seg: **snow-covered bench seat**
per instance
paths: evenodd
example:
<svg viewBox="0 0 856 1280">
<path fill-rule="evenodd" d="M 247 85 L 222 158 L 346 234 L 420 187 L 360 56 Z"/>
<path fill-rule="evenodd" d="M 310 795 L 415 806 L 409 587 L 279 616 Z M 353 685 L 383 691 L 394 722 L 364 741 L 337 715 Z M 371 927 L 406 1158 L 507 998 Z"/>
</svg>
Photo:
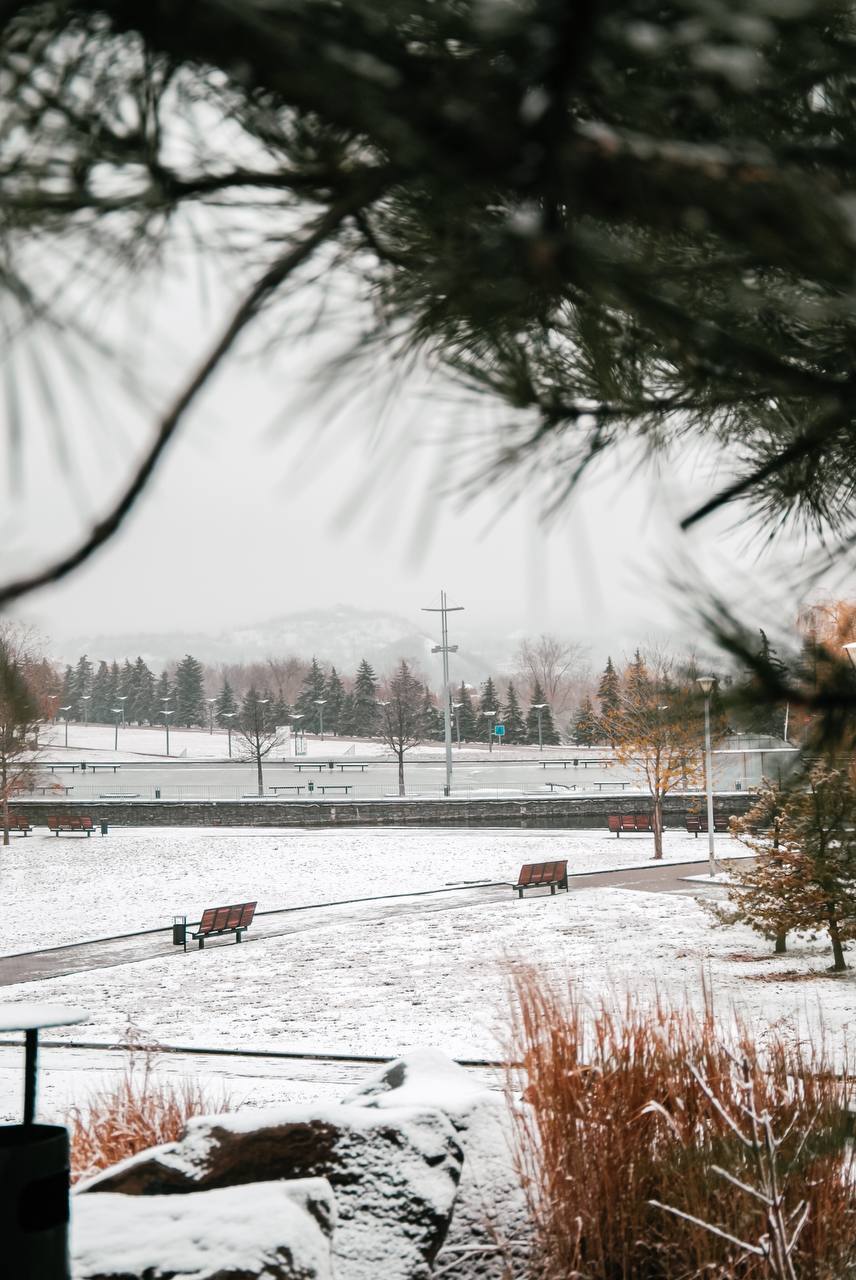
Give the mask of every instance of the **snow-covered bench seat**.
<svg viewBox="0 0 856 1280">
<path fill-rule="evenodd" d="M 236 904 L 206 909 L 203 914 L 196 931 L 190 935 L 198 941 L 199 949 L 204 949 L 205 938 L 235 932 L 237 944 L 242 941 L 242 934 L 252 923 L 257 901 L 246 903 Z"/>
<path fill-rule="evenodd" d="M 523 897 L 524 888 L 550 886 L 551 896 L 555 894 L 558 887 L 568 891 L 567 860 L 523 865 L 519 874 L 517 883 L 513 887 L 518 894 L 519 898 Z"/>
</svg>

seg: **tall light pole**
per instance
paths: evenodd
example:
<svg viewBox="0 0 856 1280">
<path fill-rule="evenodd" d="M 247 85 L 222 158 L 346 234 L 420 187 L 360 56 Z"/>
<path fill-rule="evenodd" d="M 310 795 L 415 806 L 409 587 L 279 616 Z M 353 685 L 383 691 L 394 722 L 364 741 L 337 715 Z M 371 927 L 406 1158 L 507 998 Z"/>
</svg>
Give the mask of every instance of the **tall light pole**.
<svg viewBox="0 0 856 1280">
<path fill-rule="evenodd" d="M 125 703 L 129 695 L 117 695 L 117 700 L 121 705 L 121 721 L 123 729 L 125 726 Z"/>
<path fill-rule="evenodd" d="M 115 714 L 116 718 L 114 729 L 114 751 L 118 751 L 118 731 L 123 708 L 119 707 L 110 709 Z"/>
<path fill-rule="evenodd" d="M 712 767 L 711 729 L 710 724 L 710 707 L 711 693 L 717 677 L 710 675 L 697 678 L 697 682 L 700 686 L 704 695 L 705 735 L 705 763 L 707 806 L 707 815 L 709 854 L 709 873 L 712 878 L 716 872 L 714 848 L 714 825 L 713 802 Z"/>
<path fill-rule="evenodd" d="M 493 740 L 492 729 L 493 719 L 496 714 L 496 709 L 484 709 L 481 713 L 484 717 L 488 718 L 488 737 L 489 751 L 492 752 Z"/>
<path fill-rule="evenodd" d="M 228 757 L 232 758 L 232 730 L 231 719 L 237 715 L 237 712 L 221 712 L 221 718 L 226 719 L 230 722 L 227 725 L 228 751 Z"/>
<path fill-rule="evenodd" d="M 68 745 L 68 713 L 72 708 L 70 704 L 59 708 L 59 711 L 65 713 L 64 717 L 65 725 L 65 742 L 64 744 L 67 749 Z"/>
<path fill-rule="evenodd" d="M 88 724 L 88 702 L 92 695 L 81 695 L 80 701 L 83 703 L 84 720 L 84 724 Z"/>
<path fill-rule="evenodd" d="M 168 758 L 170 754 L 169 741 L 169 723 L 168 719 L 169 715 L 174 714 L 173 710 L 168 710 L 166 704 L 172 700 L 170 697 L 160 699 L 162 703 L 163 707 L 164 722 L 166 733 L 166 755 Z"/>
<path fill-rule="evenodd" d="M 324 737 L 323 718 L 323 707 L 326 703 L 328 699 L 314 699 L 313 702 L 319 707 L 319 722 L 320 726 L 319 730 L 320 738 L 323 742 Z"/>
<path fill-rule="evenodd" d="M 532 709 L 536 710 L 538 714 L 538 739 L 539 751 L 543 751 L 542 718 L 543 710 L 549 705 L 545 703 L 540 704 L 532 704 Z"/>
<path fill-rule="evenodd" d="M 214 707 L 217 700 L 216 697 L 206 699 L 209 711 L 209 731 L 210 735 L 213 735 L 214 727 Z"/>
<path fill-rule="evenodd" d="M 460 725 L 460 719 L 459 710 L 463 703 L 461 702 L 454 702 L 451 704 L 454 712 L 456 735 L 457 739 L 457 745 L 460 751 L 461 746 Z"/>
<path fill-rule="evenodd" d="M 432 648 L 432 653 L 441 653 L 443 661 L 444 744 L 445 750 L 446 781 L 443 794 L 448 797 L 451 793 L 452 763 L 451 740 L 451 694 L 449 680 L 449 653 L 457 651 L 458 645 L 449 645 L 448 634 L 448 612 L 463 611 L 463 606 L 448 606 L 446 592 L 441 590 L 440 597 L 441 601 L 439 609 L 432 607 L 424 607 L 422 611 L 439 612 L 441 616 L 441 644 Z"/>
</svg>

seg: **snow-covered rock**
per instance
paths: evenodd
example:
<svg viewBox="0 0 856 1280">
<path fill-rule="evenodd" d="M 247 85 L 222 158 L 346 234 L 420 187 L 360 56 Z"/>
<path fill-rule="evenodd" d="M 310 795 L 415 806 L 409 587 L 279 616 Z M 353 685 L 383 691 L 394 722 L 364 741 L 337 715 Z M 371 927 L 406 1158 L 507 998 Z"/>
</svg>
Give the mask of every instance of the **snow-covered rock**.
<svg viewBox="0 0 856 1280">
<path fill-rule="evenodd" d="M 346 1104 L 386 1110 L 404 1107 L 429 1107 L 442 1111 L 452 1121 L 464 1151 L 464 1166 L 450 1226 L 437 1265 L 450 1280 L 473 1280 L 484 1277 L 497 1280 L 508 1273 L 505 1265 L 510 1257 L 520 1263 L 528 1238 L 525 1201 L 513 1159 L 513 1120 L 504 1095 L 485 1088 L 454 1061 L 436 1049 L 415 1050 L 365 1080 L 343 1100 Z"/>
<path fill-rule="evenodd" d="M 132 1196 L 165 1196 L 278 1179 L 327 1178 L 333 1190 L 338 1210 L 333 1242 L 335 1280 L 418 1280 L 429 1275 L 431 1264 L 444 1240 L 464 1159 L 454 1123 L 439 1110 L 422 1107 L 380 1108 L 338 1105 L 329 1107 L 289 1106 L 275 1109 L 192 1119 L 180 1141 L 141 1153 L 82 1184 L 80 1193 L 121 1193 Z"/>
<path fill-rule="evenodd" d="M 333 1192 L 326 1180 L 314 1178 L 288 1182 L 261 1182 L 179 1196 L 132 1196 L 113 1194 L 72 1198 L 72 1260 L 74 1280 L 332 1280 L 331 1237 L 336 1216 Z"/>
</svg>

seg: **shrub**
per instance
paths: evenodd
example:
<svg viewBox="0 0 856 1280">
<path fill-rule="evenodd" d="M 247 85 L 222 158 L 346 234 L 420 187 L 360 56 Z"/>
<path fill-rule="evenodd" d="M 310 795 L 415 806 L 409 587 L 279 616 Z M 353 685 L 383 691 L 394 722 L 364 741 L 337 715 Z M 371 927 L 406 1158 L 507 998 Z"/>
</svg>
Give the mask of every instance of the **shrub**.
<svg viewBox="0 0 856 1280">
<path fill-rule="evenodd" d="M 178 1085 L 159 1083 L 153 1078 L 154 1062 L 151 1055 L 146 1054 L 141 1061 L 132 1055 L 122 1077 L 117 1084 L 95 1091 L 83 1106 L 72 1106 L 66 1115 L 70 1134 L 72 1182 L 77 1181 L 147 1148 L 176 1140 L 181 1136 L 187 1120 L 192 1116 L 219 1113 L 229 1109 L 229 1100 L 225 1095 L 215 1101 L 207 1097 L 200 1085 L 185 1079 Z"/>
<path fill-rule="evenodd" d="M 758 1167 L 728 1120 L 747 1126 L 746 1103 L 753 1096 L 757 1112 L 768 1111 L 772 1131 L 784 1140 L 776 1156 L 778 1174 L 783 1177 L 783 1208 L 796 1222 L 802 1200 L 808 1203 L 808 1218 L 793 1253 L 800 1280 L 833 1280 L 856 1265 L 856 1165 L 850 1140 L 849 1085 L 832 1071 L 826 1048 L 800 1049 L 774 1031 L 760 1048 L 745 1030 L 736 1025 L 725 1043 L 708 1004 L 703 1014 L 664 1006 L 644 1010 L 631 996 L 620 1010 L 603 1002 L 588 1010 L 577 998 L 546 992 L 532 972 L 518 976 L 513 1059 L 523 1065 L 527 1106 L 517 1108 L 519 1167 L 528 1198 L 536 1240 L 534 1273 L 541 1280 L 662 1280 L 701 1276 L 739 1278 L 767 1275 L 770 1262 L 708 1231 L 708 1223 L 743 1241 L 758 1243 L 766 1231 L 764 1204 L 728 1180 L 729 1176 L 756 1187 Z M 668 1205 L 699 1220 L 697 1225 L 663 1210 Z"/>
</svg>

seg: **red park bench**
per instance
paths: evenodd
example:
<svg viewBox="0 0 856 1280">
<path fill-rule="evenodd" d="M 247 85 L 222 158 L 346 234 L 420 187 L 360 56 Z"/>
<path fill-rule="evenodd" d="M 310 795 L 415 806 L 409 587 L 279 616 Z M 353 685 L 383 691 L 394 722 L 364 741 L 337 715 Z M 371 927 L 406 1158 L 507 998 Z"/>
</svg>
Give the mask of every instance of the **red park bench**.
<svg viewBox="0 0 856 1280">
<path fill-rule="evenodd" d="M 257 902 L 235 904 L 206 909 L 203 914 L 196 931 L 190 935 L 198 941 L 199 949 L 203 949 L 206 938 L 235 932 L 237 944 L 242 941 L 242 934 L 252 923 Z"/>
<path fill-rule="evenodd" d="M 11 813 L 8 816 L 8 829 L 10 833 L 17 832 L 27 836 L 32 829 L 30 822 L 24 815 Z"/>
<path fill-rule="evenodd" d="M 88 838 L 95 828 L 91 816 L 85 815 L 48 815 L 47 820 L 48 829 L 58 836 L 63 831 L 74 833 L 84 833 Z M 101 836 L 107 834 L 107 823 L 103 821 L 100 825 Z"/>
<path fill-rule="evenodd" d="M 517 884 L 512 886 L 521 899 L 525 888 L 550 886 L 551 897 L 559 887 L 568 892 L 567 860 L 522 865 Z"/>
<path fill-rule="evenodd" d="M 625 814 L 623 815 L 608 815 L 608 826 L 610 831 L 615 833 L 618 839 L 622 833 L 650 833 L 652 829 L 651 816 L 647 814 Z"/>
<path fill-rule="evenodd" d="M 697 838 L 699 832 L 707 834 L 708 830 L 707 815 L 694 817 L 687 817 L 685 824 L 687 832 L 693 834 Z M 718 816 L 714 815 L 714 833 L 724 834 L 728 834 L 730 830 L 730 823 L 728 817 Z"/>
</svg>

